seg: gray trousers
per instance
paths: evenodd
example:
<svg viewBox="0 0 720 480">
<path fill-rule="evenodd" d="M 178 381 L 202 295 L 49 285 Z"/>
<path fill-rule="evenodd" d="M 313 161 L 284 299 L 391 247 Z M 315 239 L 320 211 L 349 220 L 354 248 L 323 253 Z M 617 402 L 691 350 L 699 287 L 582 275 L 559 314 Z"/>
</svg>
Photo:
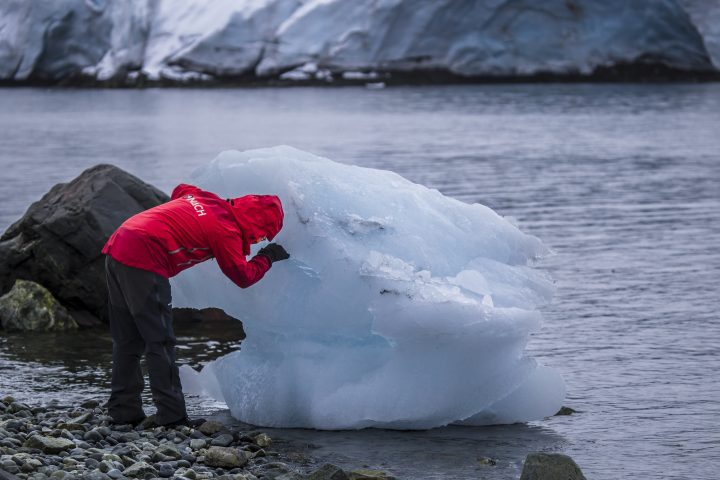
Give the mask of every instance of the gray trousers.
<svg viewBox="0 0 720 480">
<path fill-rule="evenodd" d="M 187 415 L 175 354 L 176 341 L 172 326 L 171 295 L 169 280 L 154 273 L 124 265 L 106 255 L 106 274 L 109 297 L 109 313 L 110 327 L 113 340 L 113 358 L 111 388 L 111 395 L 108 405 L 109 414 L 116 423 L 134 423 L 146 417 L 142 407 L 141 394 L 144 388 L 144 381 L 139 359 L 144 352 L 149 375 L 152 398 L 157 409 L 156 422 L 161 425 L 184 419 Z"/>
</svg>

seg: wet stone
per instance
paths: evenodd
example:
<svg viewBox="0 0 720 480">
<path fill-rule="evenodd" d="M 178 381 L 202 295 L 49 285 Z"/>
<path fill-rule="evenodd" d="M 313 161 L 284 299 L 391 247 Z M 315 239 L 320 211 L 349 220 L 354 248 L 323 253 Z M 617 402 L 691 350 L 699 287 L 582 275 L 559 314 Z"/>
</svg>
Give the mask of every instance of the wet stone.
<svg viewBox="0 0 720 480">
<path fill-rule="evenodd" d="M 119 456 L 119 457 L 124 456 L 131 456 L 136 454 L 141 451 L 135 445 L 129 444 L 125 445 L 118 445 L 112 449 L 112 454 Z"/>
<path fill-rule="evenodd" d="M 61 480 L 74 478 L 71 474 L 67 472 L 62 470 L 58 470 L 58 471 L 52 473 L 50 476 L 51 479 L 56 479 Z"/>
<path fill-rule="evenodd" d="M 77 425 L 86 423 L 92 417 L 92 413 L 91 412 L 87 412 L 71 419 L 66 423 L 69 425 Z"/>
<path fill-rule="evenodd" d="M 204 448 L 207 444 L 206 440 L 202 439 L 192 439 L 189 443 L 191 449 L 196 450 L 198 450 Z"/>
<path fill-rule="evenodd" d="M 193 469 L 189 468 L 181 471 L 180 470 L 176 472 L 176 476 L 177 475 L 181 477 L 186 478 L 193 480 L 197 478 L 197 474 Z"/>
<path fill-rule="evenodd" d="M 226 447 L 233 443 L 233 436 L 229 434 L 221 434 L 211 440 L 211 445 L 215 446 Z"/>
<path fill-rule="evenodd" d="M 383 471 L 378 470 L 366 469 L 359 469 L 348 472 L 348 477 L 352 480 L 364 480 L 368 479 L 383 480 L 395 480 L 395 477 L 392 476 Z"/>
<path fill-rule="evenodd" d="M 176 460 L 181 458 L 181 454 L 175 447 L 168 444 L 166 444 L 158 447 L 155 451 L 155 457 L 163 460 L 160 461 Z"/>
<path fill-rule="evenodd" d="M 23 403 L 19 402 L 13 402 L 9 404 L 9 409 L 11 413 L 17 413 L 21 411 L 27 410 L 31 410 L 29 406 Z"/>
<path fill-rule="evenodd" d="M 221 422 L 210 420 L 212 421 L 207 421 L 198 427 L 198 430 L 202 433 L 208 436 L 211 436 L 219 432 L 225 428 Z"/>
<path fill-rule="evenodd" d="M 157 470 L 151 465 L 145 462 L 137 462 L 125 469 L 122 473 L 126 476 L 130 477 L 141 478 L 147 475 L 157 475 Z"/>
<path fill-rule="evenodd" d="M 340 468 L 334 465 L 330 464 L 326 464 L 324 465 L 307 476 L 307 480 L 349 480 L 348 475 Z"/>
<path fill-rule="evenodd" d="M 173 476 L 175 472 L 175 468 L 173 468 L 171 464 L 167 463 L 162 463 L 155 465 L 158 470 L 158 475 L 162 478 L 169 478 Z"/>
<path fill-rule="evenodd" d="M 266 434 L 265 433 L 261 433 L 254 438 L 254 443 L 261 447 L 267 447 L 271 445 L 272 441 L 270 437 Z"/>
<path fill-rule="evenodd" d="M 53 454 L 72 449 L 75 445 L 73 441 L 63 438 L 56 438 L 37 435 L 29 437 L 23 445 L 30 448 L 36 448 L 46 453 Z"/>
<path fill-rule="evenodd" d="M 117 469 L 114 468 L 107 471 L 107 476 L 113 479 L 118 479 L 122 477 L 123 477 L 123 475 L 121 471 Z"/>
<path fill-rule="evenodd" d="M 95 430 L 90 430 L 83 435 L 83 440 L 95 443 L 100 441 L 103 440 L 103 436 L 98 432 Z"/>
<path fill-rule="evenodd" d="M 248 462 L 250 454 L 244 451 L 234 448 L 214 446 L 208 449 L 205 458 L 205 464 L 212 467 L 231 468 L 243 467 Z"/>
<path fill-rule="evenodd" d="M 10 420 L 5 423 L 3 427 L 7 430 L 16 432 L 20 431 L 24 429 L 25 423 L 21 421 L 17 420 Z"/>
<path fill-rule="evenodd" d="M 488 466 L 494 466 L 497 464 L 497 460 L 487 457 L 478 457 L 477 462 L 478 460 L 478 464 Z"/>
<path fill-rule="evenodd" d="M 83 477 L 83 480 L 107 480 L 111 477 L 101 472 L 96 470 L 87 474 Z"/>
<path fill-rule="evenodd" d="M 139 433 L 133 431 L 122 434 L 118 439 L 117 437 L 116 439 L 122 442 L 130 442 L 139 440 L 141 438 L 139 434 Z M 115 437 L 114 436 L 111 438 L 115 438 Z"/>
<path fill-rule="evenodd" d="M 520 480 L 549 480 L 553 479 L 574 480 L 586 480 L 579 467 L 570 456 L 560 454 L 538 453 L 532 453 L 527 455 L 521 475 Z"/>
<path fill-rule="evenodd" d="M 115 454 L 109 453 L 111 454 L 104 454 L 102 458 L 103 458 L 104 461 L 113 462 L 122 462 L 122 458 L 119 456 Z"/>
</svg>

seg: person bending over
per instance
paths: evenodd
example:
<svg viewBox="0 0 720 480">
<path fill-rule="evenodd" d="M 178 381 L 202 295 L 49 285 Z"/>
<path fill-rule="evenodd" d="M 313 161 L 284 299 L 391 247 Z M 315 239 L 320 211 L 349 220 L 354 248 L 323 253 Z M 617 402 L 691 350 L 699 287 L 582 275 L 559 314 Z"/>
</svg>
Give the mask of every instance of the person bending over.
<svg viewBox="0 0 720 480">
<path fill-rule="evenodd" d="M 251 245 L 267 239 L 272 240 L 281 229 L 284 215 L 280 198 L 270 195 L 251 195 L 224 200 L 213 193 L 182 183 L 173 190 L 170 201 L 135 215 L 123 223 L 111 236 L 101 252 L 107 255 L 105 261 L 108 292 L 109 320 L 113 343 L 111 394 L 108 404 L 109 414 L 115 423 L 139 423 L 145 419 L 141 397 L 144 384 L 139 358 L 145 353 L 153 401 L 157 409 L 154 422 L 164 426 L 187 425 L 188 419 L 175 354 L 175 338 L 172 324 L 170 278 L 193 265 L 215 258 L 222 272 L 241 288 L 247 288 L 260 280 L 275 262 L 289 258 L 289 254 L 279 244 L 270 243 L 248 261 Z"/>
</svg>

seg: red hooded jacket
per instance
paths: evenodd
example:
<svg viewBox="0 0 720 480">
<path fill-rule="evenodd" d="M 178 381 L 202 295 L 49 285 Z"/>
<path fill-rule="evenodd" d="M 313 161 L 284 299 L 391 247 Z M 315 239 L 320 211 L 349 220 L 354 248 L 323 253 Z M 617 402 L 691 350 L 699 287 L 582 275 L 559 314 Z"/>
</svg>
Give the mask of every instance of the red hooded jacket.
<svg viewBox="0 0 720 480">
<path fill-rule="evenodd" d="M 271 267 L 271 260 L 259 254 L 247 262 L 246 258 L 250 253 L 250 245 L 265 237 L 271 241 L 282 228 L 283 214 L 282 206 L 278 197 L 267 195 L 250 195 L 237 198 L 229 202 L 212 193 L 190 185 L 180 184 L 173 190 L 170 201 L 135 215 L 123 223 L 111 236 L 101 252 L 125 265 L 150 271 L 167 278 L 171 277 L 196 264 L 215 257 L 223 273 L 239 286 L 245 288 L 259 281 Z"/>
</svg>

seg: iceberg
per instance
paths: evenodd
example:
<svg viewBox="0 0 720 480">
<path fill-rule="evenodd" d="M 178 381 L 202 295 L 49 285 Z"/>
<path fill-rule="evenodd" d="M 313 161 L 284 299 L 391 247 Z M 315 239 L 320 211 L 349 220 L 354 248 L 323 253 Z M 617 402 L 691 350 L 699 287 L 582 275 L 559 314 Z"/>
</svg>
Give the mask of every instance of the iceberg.
<svg viewBox="0 0 720 480">
<path fill-rule="evenodd" d="M 272 427 L 302 427 L 322 429 L 356 429 L 363 428 L 424 429 L 456 423 L 480 425 L 529 421 L 556 413 L 564 399 L 564 383 L 558 372 L 523 354 L 530 335 L 540 327 L 541 315 L 537 309 L 551 298 L 554 288 L 549 276 L 532 266 L 533 261 L 548 252 L 539 239 L 524 233 L 490 209 L 480 204 L 467 204 L 410 181 L 392 172 L 342 164 L 285 146 L 241 152 L 227 151 L 193 174 L 192 183 L 225 197 L 267 192 L 280 196 L 285 210 L 285 225 L 276 240 L 292 254 L 289 260 L 275 264 L 262 281 L 247 290 L 237 289 L 210 260 L 172 279 L 175 306 L 217 307 L 242 320 L 248 336 L 241 349 L 206 365 L 200 373 L 184 366 L 181 377 L 186 393 L 204 393 L 226 402 L 234 417 L 250 424 Z"/>
</svg>

